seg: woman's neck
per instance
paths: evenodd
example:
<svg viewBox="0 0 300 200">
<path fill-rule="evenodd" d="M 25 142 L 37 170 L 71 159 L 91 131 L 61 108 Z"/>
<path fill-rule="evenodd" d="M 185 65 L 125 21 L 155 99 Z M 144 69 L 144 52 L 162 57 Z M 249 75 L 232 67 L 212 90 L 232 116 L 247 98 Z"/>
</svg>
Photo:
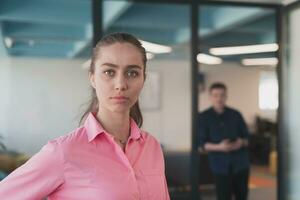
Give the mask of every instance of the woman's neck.
<svg viewBox="0 0 300 200">
<path fill-rule="evenodd" d="M 120 140 L 127 140 L 129 136 L 130 128 L 130 122 L 129 111 L 125 113 L 114 113 L 105 109 L 100 109 L 100 107 L 97 114 L 97 118 L 103 127 L 107 132 L 115 137 Z"/>
</svg>

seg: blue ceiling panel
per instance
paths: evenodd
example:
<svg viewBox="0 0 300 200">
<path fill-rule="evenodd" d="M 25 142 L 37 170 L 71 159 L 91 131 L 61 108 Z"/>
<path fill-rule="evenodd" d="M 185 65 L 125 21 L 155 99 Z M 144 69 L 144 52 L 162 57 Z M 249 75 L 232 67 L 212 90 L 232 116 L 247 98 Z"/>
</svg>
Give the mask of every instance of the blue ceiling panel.
<svg viewBox="0 0 300 200">
<path fill-rule="evenodd" d="M 9 48 L 8 51 L 10 55 L 23 55 L 21 54 L 27 55 L 31 55 L 29 54 L 35 55 L 39 55 L 47 57 L 57 57 L 57 55 L 61 55 L 63 57 L 67 57 L 67 53 L 72 51 L 74 48 L 74 44 L 71 42 L 48 42 L 50 41 L 44 42 L 38 42 L 30 43 L 22 41 L 15 41 L 12 48 Z"/>
<path fill-rule="evenodd" d="M 0 0 L 0 22 L 1 28 L 0 41 L 0 55 L 6 52 L 10 55 L 19 56 L 32 56 L 72 58 L 85 58 L 90 57 L 92 46 L 92 29 L 91 0 L 28 0 L 24 1 L 16 0 Z M 131 33 L 144 40 L 155 43 L 172 46 L 176 53 L 164 54 L 167 57 L 177 56 L 182 57 L 189 56 L 190 28 L 190 9 L 189 5 L 183 4 L 159 4 L 125 1 L 104 1 L 104 12 L 103 23 L 105 32 L 117 32 L 121 31 Z M 201 52 L 208 52 L 209 48 L 213 47 L 246 45 L 255 44 L 272 43 L 276 42 L 276 30 L 275 15 L 273 10 L 254 7 L 244 7 L 230 6 L 210 5 L 199 7 L 199 14 L 200 26 L 199 33 L 201 37 L 201 41 L 200 46 Z M 232 60 L 237 60 L 243 58 L 243 56 L 227 56 L 223 59 Z M 256 57 L 267 54 L 256 54 Z M 155 55 L 159 58 L 165 56 Z M 4 38 L 7 42 L 4 46 Z M 275 54 L 268 54 L 270 56 Z"/>
<path fill-rule="evenodd" d="M 0 3 L 0 21 L 2 25 L 1 30 L 4 38 L 8 39 L 11 44 L 7 49 L 9 55 L 30 56 L 60 57 L 75 57 L 78 55 L 85 55 L 86 48 L 91 48 L 92 33 L 91 12 L 91 0 L 85 0 L 28 0 L 24 1 L 14 0 L 2 0 Z"/>
<path fill-rule="evenodd" d="M 114 26 L 125 26 L 129 28 L 135 27 L 144 28 L 152 28 L 155 30 L 160 30 L 164 29 L 169 30 L 175 30 L 179 28 L 189 28 L 189 11 L 190 11 L 188 6 L 176 5 L 171 6 L 167 4 L 133 4 L 128 10 L 127 12 L 123 13 L 113 25 Z"/>
<path fill-rule="evenodd" d="M 6 36 L 14 38 L 43 39 L 52 39 L 52 40 L 57 38 L 61 40 L 63 39 L 68 40 L 72 40 L 91 39 L 92 35 L 90 29 L 89 31 L 89 27 L 84 28 L 83 26 L 67 25 L 58 25 L 40 24 L 17 22 L 3 22 L 3 30 Z"/>
<path fill-rule="evenodd" d="M 74 25 L 85 25 L 91 22 L 91 1 L 87 0 L 38 0 L 28 0 L 24 1 L 16 0 L 1 0 L 0 15 L 0 20 L 11 21 L 25 22 L 46 23 L 51 24 Z"/>
</svg>

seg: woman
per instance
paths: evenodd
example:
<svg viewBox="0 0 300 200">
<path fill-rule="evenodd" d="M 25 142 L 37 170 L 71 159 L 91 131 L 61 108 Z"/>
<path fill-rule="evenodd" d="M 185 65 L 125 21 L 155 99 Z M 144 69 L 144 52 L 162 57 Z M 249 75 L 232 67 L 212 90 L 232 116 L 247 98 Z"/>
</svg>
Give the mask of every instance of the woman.
<svg viewBox="0 0 300 200">
<path fill-rule="evenodd" d="M 138 102 L 138 98 L 145 82 L 146 58 L 146 53 L 140 42 L 133 36 L 125 33 L 115 33 L 102 38 L 94 49 L 89 74 L 90 83 L 93 89 L 93 97 L 90 106 L 82 118 L 86 120 L 83 125 L 69 134 L 48 142 L 42 149 L 25 164 L 16 170 L 0 183 L 0 199 L 11 200 L 34 200 L 46 197 L 50 200 L 56 199 L 105 200 L 121 200 L 146 199 L 161 200 L 170 199 L 165 178 L 163 155 L 159 143 L 150 135 L 140 129 L 143 121 Z"/>
</svg>

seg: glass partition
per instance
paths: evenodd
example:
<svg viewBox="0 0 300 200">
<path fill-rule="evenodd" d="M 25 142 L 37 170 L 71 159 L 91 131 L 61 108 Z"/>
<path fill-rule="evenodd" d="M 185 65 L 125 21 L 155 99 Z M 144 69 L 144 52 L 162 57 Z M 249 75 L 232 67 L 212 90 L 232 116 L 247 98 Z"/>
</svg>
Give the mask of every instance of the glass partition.
<svg viewBox="0 0 300 200">
<path fill-rule="evenodd" d="M 300 129 L 298 113 L 299 113 L 299 109 L 300 95 L 298 87 L 300 83 L 299 79 L 300 71 L 299 65 L 300 61 L 299 57 L 300 45 L 299 35 L 300 31 L 299 27 L 300 9 L 299 4 L 286 12 L 285 27 L 287 28 L 284 40 L 284 49 L 282 81 L 282 108 L 283 116 L 281 117 L 282 121 L 282 136 L 283 140 L 281 145 L 282 147 L 282 152 L 284 156 L 282 159 L 282 169 L 283 179 L 285 187 L 284 196 L 286 199 L 291 200 L 300 198 L 300 193 L 299 189 L 300 185 L 300 177 L 299 168 L 300 164 L 299 159 L 299 133 Z"/>
<path fill-rule="evenodd" d="M 250 175 L 248 183 L 250 199 L 261 199 L 266 196 L 270 199 L 276 199 L 276 159 L 277 119 L 278 97 L 277 65 L 278 61 L 277 55 L 278 45 L 276 41 L 276 19 L 275 10 L 270 8 L 255 7 L 239 5 L 199 5 L 199 53 L 197 57 L 199 64 L 199 100 L 198 109 L 200 113 L 212 108 L 213 101 L 210 93 L 209 88 L 213 83 L 220 82 L 224 83 L 227 87 L 227 97 L 226 104 L 228 108 L 233 108 L 241 113 L 246 123 L 249 134 L 249 143 Z M 207 152 L 201 154 L 200 161 L 200 168 L 207 169 L 200 177 L 200 187 L 203 198 L 215 198 L 215 192 L 216 175 L 221 172 L 212 169 L 216 163 L 213 159 L 218 159 Z M 235 151 L 222 156 L 230 163 L 231 168 L 239 167 L 241 159 L 233 162 Z M 233 122 L 226 118 L 224 131 L 229 130 L 226 125 L 231 126 Z M 223 165 L 219 163 L 224 169 L 227 165 Z M 214 128 L 217 128 L 217 123 Z"/>
</svg>

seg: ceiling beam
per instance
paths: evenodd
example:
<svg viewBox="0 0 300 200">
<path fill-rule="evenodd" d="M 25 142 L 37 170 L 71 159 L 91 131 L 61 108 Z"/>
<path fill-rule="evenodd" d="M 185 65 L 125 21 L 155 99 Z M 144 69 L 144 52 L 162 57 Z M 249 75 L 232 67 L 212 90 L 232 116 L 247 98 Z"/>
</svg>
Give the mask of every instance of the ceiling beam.
<svg viewBox="0 0 300 200">
<path fill-rule="evenodd" d="M 67 25 L 84 25 L 91 22 L 91 1 L 74 0 L 70 1 L 60 0 L 28 0 L 24 1 L 14 0 L 1 0 L 0 15 L 0 20 L 3 21 L 29 22 L 40 23 L 54 24 Z"/>
</svg>

